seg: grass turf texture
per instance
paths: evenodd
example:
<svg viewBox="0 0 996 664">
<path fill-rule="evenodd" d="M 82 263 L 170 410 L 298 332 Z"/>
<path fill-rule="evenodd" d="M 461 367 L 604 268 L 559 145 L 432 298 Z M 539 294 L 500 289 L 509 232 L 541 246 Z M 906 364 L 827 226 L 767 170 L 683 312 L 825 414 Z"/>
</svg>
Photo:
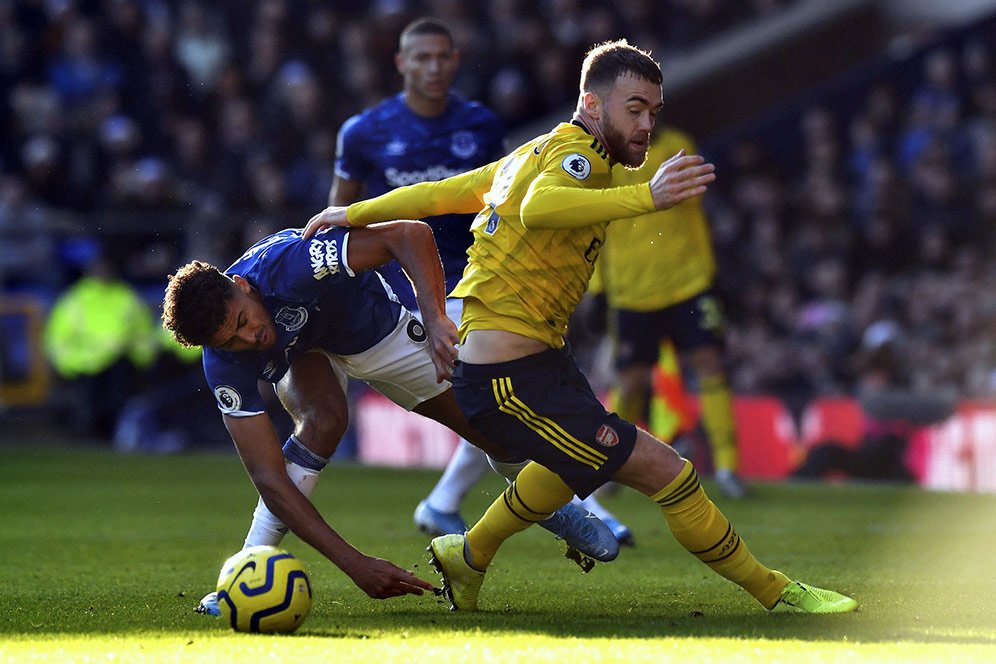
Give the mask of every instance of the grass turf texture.
<svg viewBox="0 0 996 664">
<path fill-rule="evenodd" d="M 235 455 L 121 456 L 104 450 L 8 446 L 0 449 L 0 661 L 60 660 L 190 661 L 208 658 L 349 661 L 600 661 L 914 661 L 996 661 L 996 566 L 989 559 L 996 548 L 995 497 L 930 493 L 911 488 L 774 484 L 756 486 L 751 500 L 726 502 L 707 481 L 708 489 L 762 561 L 797 578 L 854 595 L 862 608 L 855 614 L 823 617 L 765 613 L 746 593 L 712 573 L 673 542 L 656 507 L 629 489 L 604 502 L 632 527 L 639 545 L 585 576 L 561 556 L 561 545 L 537 528 L 510 539 L 489 572 L 478 613 L 453 613 L 434 595 L 379 601 L 368 599 L 343 573 L 291 535 L 283 545 L 305 561 L 315 592 L 315 608 L 295 636 L 235 635 L 218 620 L 192 613 L 193 605 L 213 585 L 222 561 L 240 547 L 256 497 Z M 314 501 L 335 528 L 362 551 L 389 559 L 437 583 L 423 553 L 427 542 L 411 525 L 411 510 L 436 480 L 437 473 L 332 465 L 325 472 Z M 464 510 L 467 517 L 479 515 L 504 485 L 495 476 L 473 491 Z"/>
</svg>

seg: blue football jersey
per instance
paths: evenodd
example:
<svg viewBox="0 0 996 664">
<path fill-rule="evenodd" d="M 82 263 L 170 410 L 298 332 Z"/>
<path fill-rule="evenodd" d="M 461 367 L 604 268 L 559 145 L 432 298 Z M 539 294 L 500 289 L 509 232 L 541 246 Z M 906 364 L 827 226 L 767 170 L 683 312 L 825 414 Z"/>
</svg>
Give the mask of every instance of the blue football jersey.
<svg viewBox="0 0 996 664">
<path fill-rule="evenodd" d="M 229 352 L 214 348 L 203 348 L 203 366 L 206 379 L 224 413 L 239 416 L 263 413 L 264 406 L 256 381 L 278 382 L 301 352 L 318 348 L 335 354 L 348 355 L 368 350 L 394 330 L 402 314 L 402 306 L 378 273 L 374 271 L 355 273 L 348 266 L 348 229 L 331 229 L 304 241 L 300 229 L 287 229 L 265 238 L 254 245 L 225 272 L 230 276 L 241 275 L 260 293 L 264 304 L 273 316 L 278 339 L 267 352 Z"/>
<path fill-rule="evenodd" d="M 347 120 L 340 129 L 337 143 L 336 176 L 363 184 L 367 197 L 374 197 L 401 186 L 424 181 L 436 181 L 480 167 L 504 155 L 504 130 L 495 114 L 479 102 L 469 102 L 451 94 L 445 112 L 439 116 L 428 118 L 417 115 L 406 105 L 403 92 Z M 467 249 L 473 241 L 469 228 L 474 215 L 444 215 L 424 220 L 432 227 L 444 269 L 447 293 L 451 291 L 459 280 L 467 263 Z M 395 261 L 380 270 L 406 307 L 413 309 L 416 305 L 412 287 Z"/>
</svg>

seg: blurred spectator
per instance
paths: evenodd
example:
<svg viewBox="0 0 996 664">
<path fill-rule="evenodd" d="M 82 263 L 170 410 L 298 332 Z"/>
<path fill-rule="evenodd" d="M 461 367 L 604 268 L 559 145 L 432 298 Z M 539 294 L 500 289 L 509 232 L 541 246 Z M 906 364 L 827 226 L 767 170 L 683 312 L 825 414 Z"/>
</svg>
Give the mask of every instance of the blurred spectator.
<svg viewBox="0 0 996 664">
<path fill-rule="evenodd" d="M 118 277 L 111 259 L 96 254 L 88 262 L 84 275 L 57 299 L 46 322 L 44 332 L 44 346 L 47 357 L 59 377 L 65 381 L 74 405 L 74 428 L 77 433 L 110 440 L 113 434 L 119 408 L 139 387 L 141 371 L 148 368 L 157 356 L 157 345 L 154 324 L 148 307 L 132 287 Z"/>
</svg>

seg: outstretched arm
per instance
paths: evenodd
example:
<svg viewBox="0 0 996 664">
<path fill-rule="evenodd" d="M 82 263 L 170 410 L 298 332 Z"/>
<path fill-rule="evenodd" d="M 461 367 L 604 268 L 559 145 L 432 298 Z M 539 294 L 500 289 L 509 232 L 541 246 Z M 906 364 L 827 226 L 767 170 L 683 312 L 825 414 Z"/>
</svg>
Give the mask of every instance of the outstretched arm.
<svg viewBox="0 0 996 664">
<path fill-rule="evenodd" d="M 436 368 L 436 377 L 439 382 L 450 377 L 457 356 L 456 345 L 458 341 L 457 329 L 445 314 L 445 280 L 438 252 L 431 229 L 427 224 L 416 221 L 395 221 L 364 228 L 355 229 L 349 232 L 348 259 L 349 268 L 355 272 L 377 267 L 391 260 L 397 260 L 413 284 L 420 313 L 428 335 L 430 355 Z"/>
<path fill-rule="evenodd" d="M 248 417 L 224 416 L 225 425 L 232 437 L 247 472 L 268 509 L 299 537 L 324 555 L 351 578 L 353 582 L 372 598 L 381 599 L 410 594 L 422 595 L 423 591 L 432 589 L 432 585 L 425 581 L 385 560 L 365 555 L 347 542 L 326 523 L 312 503 L 297 489 L 288 476 L 279 440 L 268 415 L 262 414 Z"/>
<path fill-rule="evenodd" d="M 424 182 L 398 188 L 375 198 L 352 203 L 348 208 L 330 206 L 310 219 L 304 230 L 304 239 L 310 238 L 316 232 L 331 227 L 362 226 L 397 219 L 417 219 L 444 214 L 477 213 L 483 208 L 483 196 L 489 188 L 498 162 L 494 162 L 480 168 L 436 182 Z"/>
<path fill-rule="evenodd" d="M 531 183 L 523 199 L 520 211 L 522 225 L 532 229 L 551 229 L 580 227 L 613 219 L 627 218 L 669 208 L 685 200 L 701 195 L 715 178 L 713 165 L 696 155 L 690 156 L 681 151 L 661 165 L 649 182 L 608 188 L 585 188 L 564 177 L 558 169 L 544 172 Z"/>
</svg>

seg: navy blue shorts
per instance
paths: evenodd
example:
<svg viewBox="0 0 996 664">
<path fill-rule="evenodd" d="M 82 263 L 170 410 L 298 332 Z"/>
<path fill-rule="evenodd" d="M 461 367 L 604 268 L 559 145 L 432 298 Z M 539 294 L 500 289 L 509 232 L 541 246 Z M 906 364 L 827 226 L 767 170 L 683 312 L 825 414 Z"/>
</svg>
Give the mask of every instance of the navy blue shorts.
<svg viewBox="0 0 996 664">
<path fill-rule="evenodd" d="M 504 363 L 482 365 L 457 362 L 451 382 L 460 407 L 472 426 L 507 451 L 511 457 L 536 461 L 557 474 L 583 499 L 611 478 L 630 456 L 636 441 L 636 427 L 604 409 L 568 349 L 551 350 Z"/>
<path fill-rule="evenodd" d="M 657 363 L 660 352 L 660 344 L 665 339 L 670 339 L 678 351 L 685 351 L 708 345 L 724 346 L 724 319 L 722 307 L 714 288 L 710 288 L 690 298 L 663 309 L 643 312 L 622 309 L 614 311 L 614 330 L 617 344 L 615 368 L 621 370 L 637 365 L 651 366 Z"/>
</svg>

